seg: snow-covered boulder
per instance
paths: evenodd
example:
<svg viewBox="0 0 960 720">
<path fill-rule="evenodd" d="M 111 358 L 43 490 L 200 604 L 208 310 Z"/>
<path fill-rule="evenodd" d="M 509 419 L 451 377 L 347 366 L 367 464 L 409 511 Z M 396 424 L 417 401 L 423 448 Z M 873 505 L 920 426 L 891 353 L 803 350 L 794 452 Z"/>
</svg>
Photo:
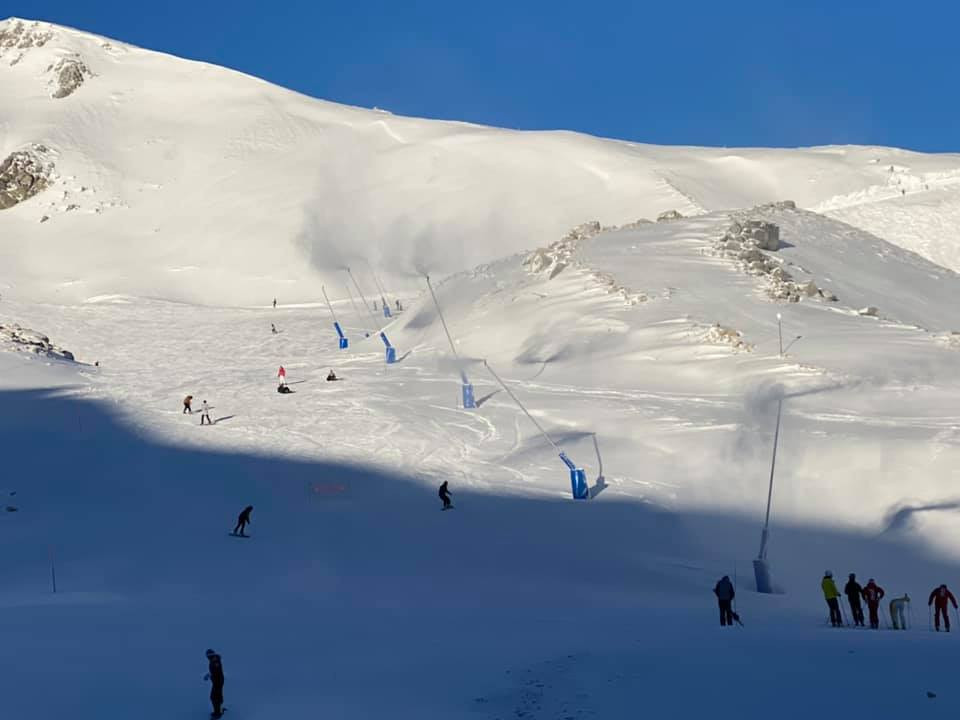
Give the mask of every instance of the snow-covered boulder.
<svg viewBox="0 0 960 720">
<path fill-rule="evenodd" d="M 57 63 L 48 67 L 47 73 L 50 77 L 50 83 L 53 88 L 52 97 L 56 99 L 62 99 L 72 94 L 82 85 L 86 77 L 90 77 L 92 74 L 78 54 L 63 58 Z"/>
<path fill-rule="evenodd" d="M 878 308 L 874 306 L 867 306 L 862 308 L 857 311 L 859 315 L 864 316 L 877 317 L 879 312 Z"/>
</svg>

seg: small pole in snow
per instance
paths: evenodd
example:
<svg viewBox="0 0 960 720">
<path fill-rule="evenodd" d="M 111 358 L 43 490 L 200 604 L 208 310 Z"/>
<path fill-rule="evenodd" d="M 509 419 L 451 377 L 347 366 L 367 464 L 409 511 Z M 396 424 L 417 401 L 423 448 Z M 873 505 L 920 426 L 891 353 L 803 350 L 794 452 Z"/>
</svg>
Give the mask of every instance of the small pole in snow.
<svg viewBox="0 0 960 720">
<path fill-rule="evenodd" d="M 782 315 L 778 311 L 777 315 L 778 327 L 779 351 L 779 355 L 782 359 L 784 353 L 782 334 Z"/>
</svg>

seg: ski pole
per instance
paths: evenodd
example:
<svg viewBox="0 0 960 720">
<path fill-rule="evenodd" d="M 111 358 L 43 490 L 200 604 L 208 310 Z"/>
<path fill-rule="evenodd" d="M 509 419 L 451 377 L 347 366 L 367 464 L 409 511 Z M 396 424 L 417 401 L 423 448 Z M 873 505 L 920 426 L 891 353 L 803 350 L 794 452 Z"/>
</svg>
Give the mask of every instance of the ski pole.
<svg viewBox="0 0 960 720">
<path fill-rule="evenodd" d="M 843 602 L 841 598 L 838 598 L 838 604 L 840 608 L 843 620 L 844 626 L 849 626 L 846 610 Z"/>
</svg>

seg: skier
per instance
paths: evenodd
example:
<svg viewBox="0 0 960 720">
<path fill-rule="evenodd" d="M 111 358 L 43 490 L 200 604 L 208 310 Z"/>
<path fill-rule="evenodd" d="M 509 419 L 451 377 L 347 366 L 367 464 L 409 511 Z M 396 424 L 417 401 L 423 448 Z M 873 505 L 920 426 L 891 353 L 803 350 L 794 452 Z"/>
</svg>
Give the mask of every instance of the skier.
<svg viewBox="0 0 960 720">
<path fill-rule="evenodd" d="M 220 655 L 211 649 L 206 649 L 206 655 L 208 662 L 208 672 L 204 677 L 204 681 L 211 681 L 211 687 L 210 698 L 213 708 L 210 718 L 220 718 L 223 714 L 223 688 L 225 679 Z"/>
<path fill-rule="evenodd" d="M 295 392 L 282 382 L 278 385 L 277 392 L 283 394 L 290 394 Z"/>
<path fill-rule="evenodd" d="M 883 589 L 876 584 L 874 579 L 870 578 L 867 584 L 863 589 L 862 594 L 868 606 L 870 623 L 872 629 L 879 629 L 879 621 L 878 612 L 880 600 L 884 597 L 885 593 Z"/>
<path fill-rule="evenodd" d="M 735 591 L 729 577 L 725 575 L 717 583 L 714 589 L 714 592 L 718 599 L 721 626 L 733 626 L 734 618 L 734 614 L 732 608 L 732 601 L 735 596 Z"/>
<path fill-rule="evenodd" d="M 839 600 L 840 594 L 836 587 L 832 577 L 832 571 L 826 570 L 821 585 L 830 613 L 830 622 L 833 627 L 843 627 L 843 622 L 839 604 Z"/>
<path fill-rule="evenodd" d="M 192 395 L 187 395 L 183 401 L 183 410 L 182 414 L 192 414 L 192 407 L 191 405 L 193 397 Z"/>
<path fill-rule="evenodd" d="M 453 507 L 451 502 L 450 495 L 448 488 L 448 481 L 444 481 L 441 485 L 439 489 L 438 494 L 441 499 L 443 503 L 442 509 L 446 510 Z"/>
<path fill-rule="evenodd" d="M 894 630 L 900 629 L 907 630 L 907 625 L 904 611 L 905 605 L 911 601 L 907 593 L 902 597 L 892 599 L 889 604 L 889 609 L 892 625 Z"/>
<path fill-rule="evenodd" d="M 401 302 L 398 298 L 395 302 L 395 306 L 397 311 L 402 311 L 402 306 Z"/>
<path fill-rule="evenodd" d="M 850 573 L 848 582 L 845 586 L 844 591 L 850 606 L 855 626 L 864 627 L 864 616 L 861 601 L 863 588 L 856 580 L 855 573 Z"/>
<path fill-rule="evenodd" d="M 206 424 L 212 425 L 213 423 L 209 415 L 209 406 L 206 400 L 203 399 L 201 409 L 202 413 L 201 418 L 201 425 L 205 425 L 204 421 L 206 421 Z"/>
<path fill-rule="evenodd" d="M 231 534 L 246 537 L 244 532 L 245 526 L 251 522 L 250 515 L 253 509 L 253 505 L 247 507 L 239 514 L 237 524 Z"/>
<path fill-rule="evenodd" d="M 336 381 L 339 379 L 335 374 L 333 370 L 331 369 L 326 377 L 326 381 Z"/>
<path fill-rule="evenodd" d="M 282 364 L 279 368 L 277 377 L 280 378 L 280 384 L 286 384 L 286 371 Z"/>
<path fill-rule="evenodd" d="M 275 297 L 273 300 L 273 308 L 275 309 L 277 305 L 277 301 Z"/>
<path fill-rule="evenodd" d="M 934 605 L 935 609 L 935 628 L 938 633 L 940 629 L 940 617 L 943 616 L 946 631 L 950 632 L 950 622 L 948 612 L 948 602 L 952 603 L 955 609 L 958 607 L 956 599 L 944 583 L 932 591 L 929 597 L 928 606 Z"/>
<path fill-rule="evenodd" d="M 271 323 L 271 326 L 272 334 L 278 334 L 278 332 L 275 326 L 275 324 Z"/>
</svg>

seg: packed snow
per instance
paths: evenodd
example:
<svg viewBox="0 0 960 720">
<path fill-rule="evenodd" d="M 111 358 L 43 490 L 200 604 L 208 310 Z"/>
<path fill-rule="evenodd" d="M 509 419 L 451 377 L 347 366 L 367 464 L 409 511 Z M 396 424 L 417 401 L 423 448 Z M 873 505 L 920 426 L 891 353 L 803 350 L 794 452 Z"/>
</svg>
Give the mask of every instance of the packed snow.
<svg viewBox="0 0 960 720">
<path fill-rule="evenodd" d="M 224 69 L 165 56 L 69 29 L 13 19 L 0 23 L 0 92 L 18 101 L 0 104 L 0 158 L 38 144 L 50 154 L 41 189 L 0 212 L 0 427 L 4 468 L 0 499 L 4 548 L 0 657 L 7 669 L 3 708 L 9 718 L 207 717 L 206 647 L 223 655 L 227 717 L 265 720 L 292 715 L 346 718 L 626 718 L 634 715 L 809 718 L 828 709 L 882 718 L 948 715 L 960 709 L 952 665 L 957 634 L 930 633 L 926 597 L 938 583 L 957 584 L 960 461 L 960 281 L 957 244 L 960 155 L 927 155 L 886 148 L 740 149 L 660 148 L 563 133 L 527 133 L 413 119 L 313 100 Z M 910 631 L 832 629 L 819 582 L 827 568 L 877 580 L 890 597 L 910 593 Z M 756 594 L 750 565 L 759 548 L 777 405 L 783 401 L 769 556 L 779 594 Z M 725 574 L 735 581 L 742 628 L 719 628 L 713 586 Z M 592 499 L 576 502 L 558 448 L 586 471 Z M 248 540 L 229 536 L 238 512 L 254 505 Z M 461 407 L 461 372 L 474 384 L 478 409 Z M 429 272 L 456 351 L 455 359 L 424 277 Z M 495 370 L 549 436 L 548 442 L 491 373 Z M 442 513 L 436 487 L 449 480 L 455 508 Z M 350 346 L 340 350 L 324 285 Z M 396 348 L 398 363 L 386 364 L 380 330 Z M 201 402 L 208 401 L 213 427 L 200 427 Z M 291 394 L 276 392 L 280 365 Z"/>
</svg>

